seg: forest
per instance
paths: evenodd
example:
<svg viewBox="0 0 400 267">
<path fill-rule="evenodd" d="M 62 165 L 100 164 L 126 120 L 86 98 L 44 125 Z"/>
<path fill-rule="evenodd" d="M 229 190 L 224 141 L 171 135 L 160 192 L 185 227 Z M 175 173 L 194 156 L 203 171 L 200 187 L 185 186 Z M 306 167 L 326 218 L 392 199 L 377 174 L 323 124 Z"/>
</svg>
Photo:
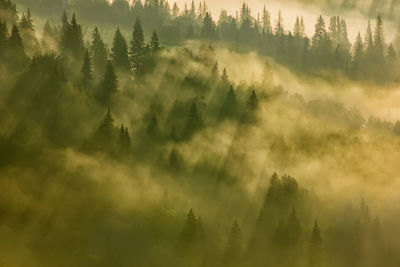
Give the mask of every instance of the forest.
<svg viewBox="0 0 400 267">
<path fill-rule="evenodd" d="M 317 15 L 312 35 L 307 34 L 305 21 L 301 15 L 296 16 L 294 25 L 289 26 L 280 11 L 274 16 L 267 6 L 255 13 L 247 3 L 238 3 L 239 10 L 232 15 L 223 9 L 217 18 L 204 1 L 180 5 L 161 0 L 113 0 L 0 0 L 0 266 L 34 266 L 241 267 L 400 267 L 400 215 L 399 200 L 400 93 L 400 25 L 391 43 L 384 30 L 384 19 L 394 20 L 389 11 L 397 10 L 398 2 L 379 1 L 381 13 L 375 14 L 377 1 L 360 14 L 365 17 L 365 29 L 359 29 L 352 43 L 345 17 L 339 12 L 334 16 Z M 321 1 L 321 13 L 333 6 L 341 10 L 356 9 L 360 1 L 354 0 L 336 4 L 331 1 Z"/>
</svg>

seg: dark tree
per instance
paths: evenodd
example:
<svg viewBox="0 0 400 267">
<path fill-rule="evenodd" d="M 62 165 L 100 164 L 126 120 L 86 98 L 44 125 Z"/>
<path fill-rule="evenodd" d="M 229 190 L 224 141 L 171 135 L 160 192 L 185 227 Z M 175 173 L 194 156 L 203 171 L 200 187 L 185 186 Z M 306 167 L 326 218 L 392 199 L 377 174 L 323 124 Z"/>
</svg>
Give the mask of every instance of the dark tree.
<svg viewBox="0 0 400 267">
<path fill-rule="evenodd" d="M 125 37 L 122 34 L 119 28 L 120 27 L 118 27 L 114 35 L 112 48 L 111 51 L 112 62 L 115 68 L 120 71 L 128 72 L 130 69 L 130 67 L 128 55 L 128 49 Z"/>
<path fill-rule="evenodd" d="M 91 88 L 93 80 L 93 76 L 91 59 L 90 58 L 89 52 L 87 49 L 84 57 L 83 64 L 81 70 L 81 86 L 87 91 Z"/>
<path fill-rule="evenodd" d="M 94 72 L 97 77 L 102 75 L 104 73 L 105 67 L 107 63 L 108 53 L 106 46 L 103 41 L 101 37 L 97 27 L 95 27 L 95 28 L 92 35 L 91 52 L 93 60 L 93 68 Z"/>
<path fill-rule="evenodd" d="M 207 39 L 214 39 L 216 38 L 215 25 L 212 19 L 210 14 L 207 12 L 203 20 L 203 24 L 201 30 L 201 34 L 202 38 Z"/>
<path fill-rule="evenodd" d="M 235 220 L 229 235 L 225 249 L 224 253 L 223 258 L 224 263 L 228 266 L 232 265 L 234 263 L 238 264 L 237 263 L 241 256 L 242 250 L 242 235 L 237 220 Z"/>
<path fill-rule="evenodd" d="M 153 31 L 153 32 L 150 44 L 150 48 L 153 55 L 157 54 L 161 49 L 157 33 L 155 32 L 157 31 Z"/>
<path fill-rule="evenodd" d="M 146 50 L 143 31 L 139 17 L 136 21 L 134 28 L 133 34 L 133 38 L 131 42 L 129 54 L 133 73 L 136 80 L 138 80 L 143 76 L 144 72 L 144 65 Z"/>
<path fill-rule="evenodd" d="M 110 106 L 112 102 L 113 96 L 115 96 L 118 92 L 118 82 L 114 69 L 113 65 L 111 61 L 108 61 L 103 79 L 98 89 L 98 91 L 97 98 L 100 103 L 106 106 Z"/>
</svg>

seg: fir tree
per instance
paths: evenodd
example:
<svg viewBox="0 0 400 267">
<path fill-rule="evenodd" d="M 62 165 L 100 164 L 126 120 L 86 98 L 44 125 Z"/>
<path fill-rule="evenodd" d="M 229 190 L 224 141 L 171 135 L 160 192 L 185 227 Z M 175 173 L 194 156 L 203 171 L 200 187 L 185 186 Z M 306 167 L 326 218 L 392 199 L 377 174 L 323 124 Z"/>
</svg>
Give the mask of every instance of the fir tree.
<svg viewBox="0 0 400 267">
<path fill-rule="evenodd" d="M 207 39 L 215 39 L 215 26 L 210 14 L 207 12 L 204 17 L 202 26 L 201 30 L 201 34 L 202 38 Z"/>
<path fill-rule="evenodd" d="M 150 44 L 150 48 L 153 55 L 158 53 L 161 50 L 159 42 L 158 36 L 156 32 L 157 31 L 153 31 L 153 32 Z"/>
<path fill-rule="evenodd" d="M 15 68 L 19 68 L 22 67 L 25 62 L 27 58 L 25 52 L 24 46 L 18 30 L 17 26 L 14 24 L 11 31 L 11 34 L 7 42 L 7 56 L 8 54 L 10 64 Z"/>
<path fill-rule="evenodd" d="M 113 143 L 114 137 L 114 123 L 113 125 L 114 120 L 112 117 L 110 109 L 108 109 L 108 110 L 105 117 L 104 118 L 101 122 L 94 136 L 94 140 L 98 147 L 104 150 L 109 150 L 111 147 Z"/>
<path fill-rule="evenodd" d="M 184 249 L 188 249 L 192 248 L 195 244 L 197 237 L 197 220 L 192 209 L 191 208 L 186 217 L 186 218 L 182 231 L 180 238 L 180 241 L 181 245 Z"/>
<path fill-rule="evenodd" d="M 130 67 L 128 55 L 128 49 L 125 37 L 122 34 L 119 28 L 120 27 L 118 27 L 114 35 L 112 48 L 111 51 L 111 56 L 113 65 L 117 70 L 129 72 Z"/>
<path fill-rule="evenodd" d="M 222 105 L 220 115 L 221 119 L 233 119 L 237 117 L 238 114 L 239 116 L 239 106 L 236 99 L 236 95 L 234 90 L 232 86 L 231 85 L 230 89 L 227 94 L 225 100 Z"/>
<path fill-rule="evenodd" d="M 229 235 L 225 249 L 224 254 L 224 263 L 229 266 L 234 263 L 237 263 L 241 256 L 242 250 L 242 236 L 237 220 L 235 220 Z"/>
<path fill-rule="evenodd" d="M 112 102 L 112 98 L 118 93 L 118 82 L 114 69 L 113 65 L 111 61 L 108 61 L 103 79 L 99 87 L 98 96 L 98 101 L 102 104 L 106 106 L 110 106 Z"/>
<path fill-rule="evenodd" d="M 139 17 L 136 21 L 134 28 L 133 34 L 133 38 L 131 42 L 129 54 L 133 73 L 136 80 L 138 80 L 143 76 L 144 72 L 144 65 L 146 50 L 143 31 Z"/>
<path fill-rule="evenodd" d="M 224 68 L 222 74 L 221 78 L 220 79 L 222 84 L 224 85 L 228 85 L 230 83 L 229 78 L 227 73 L 226 68 Z"/>
<path fill-rule="evenodd" d="M 259 101 L 256 93 L 253 89 L 247 101 L 247 106 L 249 109 L 249 110 L 253 111 L 257 109 L 258 107 L 258 103 Z"/>
<path fill-rule="evenodd" d="M 87 49 L 84 57 L 83 64 L 81 70 L 81 84 L 84 89 L 87 90 L 90 88 L 91 88 L 93 80 L 92 65 L 90 57 L 89 52 Z"/>
<path fill-rule="evenodd" d="M 106 46 L 103 41 L 101 37 L 97 27 L 95 27 L 92 36 L 91 48 L 91 52 L 93 60 L 93 67 L 94 73 L 98 76 L 102 75 L 104 73 L 105 67 L 107 63 L 108 54 Z"/>
<path fill-rule="evenodd" d="M 322 240 L 320 230 L 317 221 L 315 221 L 310 240 L 310 266 L 313 267 L 317 267 L 321 266 L 322 262 L 321 263 L 322 253 Z"/>
</svg>

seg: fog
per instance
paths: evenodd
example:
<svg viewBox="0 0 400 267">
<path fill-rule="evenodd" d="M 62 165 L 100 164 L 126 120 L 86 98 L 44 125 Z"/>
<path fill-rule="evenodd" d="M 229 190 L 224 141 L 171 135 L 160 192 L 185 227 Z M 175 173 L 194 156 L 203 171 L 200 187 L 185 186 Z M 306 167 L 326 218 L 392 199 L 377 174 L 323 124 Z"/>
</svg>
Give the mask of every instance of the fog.
<svg viewBox="0 0 400 267">
<path fill-rule="evenodd" d="M 246 21 L 243 17 L 233 35 L 224 34 L 222 24 L 215 28 L 204 13 L 197 18 L 182 14 L 165 14 L 158 2 L 123 14 L 100 2 L 89 8 L 81 1 L 72 2 L 61 21 L 53 18 L 43 6 L 31 1 L 21 1 L 17 7 L 33 6 L 33 16 L 20 11 L 18 21 L 12 15 L 15 11 L 0 0 L 1 18 L 5 20 L 0 26 L 0 64 L 0 266 L 167 266 L 198 267 L 202 266 L 347 267 L 399 266 L 399 213 L 400 167 L 397 160 L 400 156 L 399 60 L 388 47 L 395 24 L 389 18 L 384 24 L 385 42 L 379 47 L 381 29 L 377 28 L 373 38 L 373 53 L 361 45 L 361 64 L 350 44 L 330 36 L 316 36 L 311 43 L 301 32 L 296 35 L 262 31 L 253 26 L 245 29 Z M 326 17 L 339 14 L 346 17 L 351 43 L 359 30 L 365 32 L 369 14 L 339 8 L 330 12 L 328 7 L 336 4 L 332 2 L 289 1 L 268 3 L 273 22 L 279 9 L 283 11 L 285 30 L 292 29 L 297 15 L 304 15 L 307 35 L 313 36 L 316 19 L 321 12 Z M 233 14 L 242 3 L 234 1 L 211 1 L 208 5 L 215 20 L 222 7 Z M 263 1 L 248 1 L 252 15 L 263 8 Z M 106 15 L 100 22 L 94 13 L 94 9 Z"/>
</svg>

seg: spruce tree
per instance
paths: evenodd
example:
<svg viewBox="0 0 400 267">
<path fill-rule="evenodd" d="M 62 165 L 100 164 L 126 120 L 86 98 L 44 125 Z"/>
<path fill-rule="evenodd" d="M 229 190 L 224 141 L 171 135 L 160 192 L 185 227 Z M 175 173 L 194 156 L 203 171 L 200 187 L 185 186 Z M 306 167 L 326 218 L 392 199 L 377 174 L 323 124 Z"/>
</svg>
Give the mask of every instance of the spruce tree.
<svg viewBox="0 0 400 267">
<path fill-rule="evenodd" d="M 313 267 L 317 267 L 321 266 L 322 262 L 322 240 L 320 230 L 317 221 L 315 220 L 313 229 L 311 234 L 310 243 L 310 249 L 309 253 L 310 257 L 310 266 Z"/>
<path fill-rule="evenodd" d="M 118 70 L 128 72 L 130 69 L 130 67 L 128 55 L 128 49 L 125 37 L 122 34 L 119 27 L 118 27 L 114 35 L 112 48 L 111 51 L 112 62 L 114 67 Z"/>
<path fill-rule="evenodd" d="M 207 12 L 204 17 L 201 30 L 201 34 L 202 38 L 207 39 L 215 39 L 216 35 L 215 34 L 215 26 L 210 14 Z"/>
<path fill-rule="evenodd" d="M 363 65 L 364 47 L 362 39 L 360 32 L 359 32 L 356 39 L 353 50 L 353 56 L 351 68 L 351 74 L 354 78 L 359 79 L 362 77 L 363 69 Z"/>
<path fill-rule="evenodd" d="M 89 52 L 90 51 L 86 50 L 85 55 L 83 60 L 83 64 L 81 70 L 81 84 L 83 88 L 83 89 L 87 90 L 90 88 L 91 88 L 93 80 L 92 65 Z"/>
<path fill-rule="evenodd" d="M 222 105 L 220 113 L 220 118 L 223 119 L 235 119 L 239 113 L 239 106 L 236 99 L 236 95 L 234 90 L 232 86 L 231 86 L 226 96 L 225 100 Z"/>
<path fill-rule="evenodd" d="M 185 248 L 183 249 L 191 249 L 196 241 L 197 227 L 197 220 L 192 209 L 191 208 L 186 217 L 180 238 L 181 245 Z"/>
<path fill-rule="evenodd" d="M 144 36 L 142 27 L 139 18 L 137 18 L 134 28 L 132 41 L 131 42 L 129 54 L 132 70 L 134 76 L 137 81 L 144 75 L 144 65 L 146 50 Z"/>
<path fill-rule="evenodd" d="M 114 120 L 111 114 L 111 112 L 109 108 L 104 118 L 101 122 L 94 136 L 94 140 L 97 147 L 103 150 L 109 150 L 112 148 L 114 140 L 114 133 L 115 129 L 113 124 Z"/>
<path fill-rule="evenodd" d="M 18 68 L 22 67 L 24 63 L 25 63 L 27 58 L 25 52 L 24 46 L 18 30 L 17 26 L 14 24 L 11 31 L 11 34 L 7 42 L 7 55 L 9 58 L 9 62 L 13 68 Z"/>
<path fill-rule="evenodd" d="M 193 102 L 192 106 L 191 106 L 189 114 L 184 130 L 184 137 L 189 138 L 197 131 L 201 129 L 204 126 L 202 117 L 197 107 L 196 102 Z"/>
<path fill-rule="evenodd" d="M 228 240 L 226 245 L 223 259 L 225 264 L 230 265 L 237 262 L 240 259 L 242 251 L 242 235 L 237 220 L 235 220 L 229 235 Z"/>
<path fill-rule="evenodd" d="M 108 55 L 107 57 L 108 52 L 106 46 L 101 37 L 99 31 L 97 27 L 95 27 L 92 36 L 91 50 L 93 61 L 93 68 L 94 72 L 97 76 L 101 76 L 104 72 L 107 61 Z"/>
<path fill-rule="evenodd" d="M 108 61 L 103 79 L 102 83 L 100 84 L 98 93 L 97 97 L 99 102 L 104 105 L 106 106 L 110 106 L 112 102 L 112 98 L 118 93 L 118 82 L 114 69 L 113 65 L 111 61 Z"/>
<path fill-rule="evenodd" d="M 256 93 L 253 89 L 247 101 L 247 107 L 252 111 L 256 110 L 258 106 L 259 101 Z"/>
<path fill-rule="evenodd" d="M 228 85 L 230 83 L 229 78 L 225 67 L 223 70 L 223 71 L 222 75 L 220 79 L 222 84 L 224 85 Z"/>
<path fill-rule="evenodd" d="M 156 32 L 157 31 L 153 31 L 153 32 L 150 44 L 150 48 L 153 55 L 158 53 L 161 50 L 159 42 L 158 36 Z"/>
</svg>

